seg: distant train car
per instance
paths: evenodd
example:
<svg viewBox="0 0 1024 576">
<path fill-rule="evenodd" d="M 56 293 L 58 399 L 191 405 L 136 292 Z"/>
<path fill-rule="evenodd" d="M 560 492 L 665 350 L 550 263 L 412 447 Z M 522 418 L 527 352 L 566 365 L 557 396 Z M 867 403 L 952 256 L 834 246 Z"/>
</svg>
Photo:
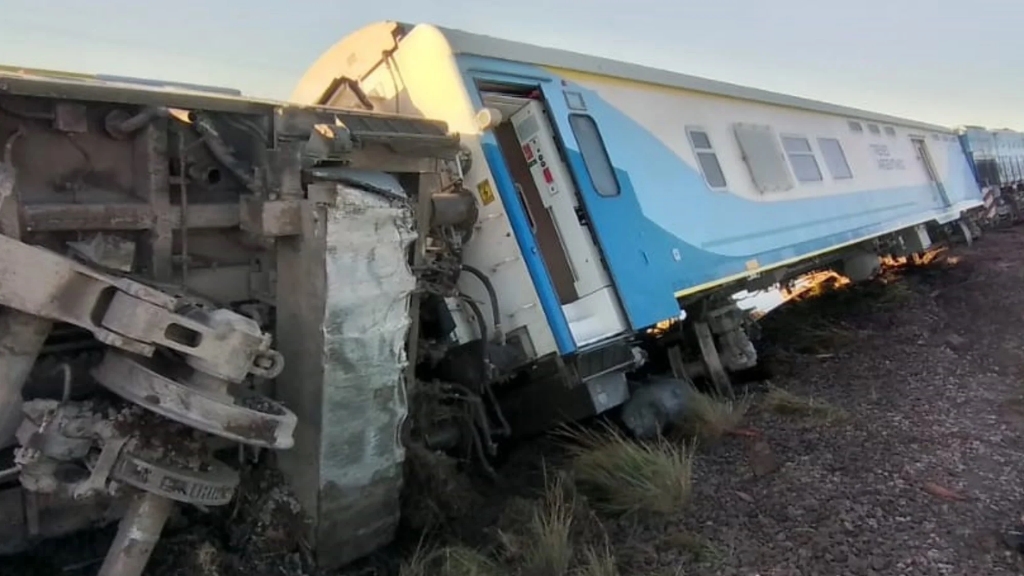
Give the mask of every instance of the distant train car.
<svg viewBox="0 0 1024 576">
<path fill-rule="evenodd" d="M 755 363 L 756 356 L 729 295 L 741 289 L 757 289 L 831 263 L 852 277 L 868 277 L 878 268 L 878 255 L 920 252 L 930 245 L 929 229 L 957 223 L 965 211 L 981 205 L 981 193 L 955 134 L 945 127 L 594 57 L 426 25 L 385 22 L 362 28 L 328 50 L 306 73 L 291 96 L 295 102 L 370 108 L 443 120 L 461 136 L 466 149 L 465 184 L 478 195 L 480 215 L 473 237 L 465 247 L 464 261 L 485 272 L 494 288 L 499 326 L 485 313 L 487 331 L 499 330 L 535 367 L 550 359 L 582 392 L 585 411 L 600 412 L 627 402 L 644 384 L 629 379 L 636 366 L 636 337 L 664 321 L 685 316 L 679 355 L 668 355 L 675 373 L 707 375 L 717 383 Z M 458 339 L 474 340 L 473 313 L 452 302 Z M 460 280 L 460 288 L 482 303 L 490 300 L 479 282 L 468 276 Z M 555 389 L 547 385 L 530 405 L 539 419 Z"/>
<path fill-rule="evenodd" d="M 1024 183 L 1024 134 L 1008 129 L 999 129 L 991 131 L 995 144 L 995 153 L 1002 185 L 1016 186 Z"/>
<path fill-rule="evenodd" d="M 989 221 L 1000 220 L 1013 220 L 1019 218 L 1024 204 L 1024 134 L 1007 129 L 990 130 L 980 126 L 960 126 L 957 130 L 962 147 L 978 184 L 981 188 L 986 207 L 985 216 Z"/>
<path fill-rule="evenodd" d="M 995 139 L 992 133 L 985 128 L 974 126 L 964 126 L 957 129 L 960 141 L 977 182 L 981 187 L 1000 186 L 1001 178 L 996 151 Z"/>
<path fill-rule="evenodd" d="M 1008 187 L 1024 184 L 1024 133 L 1006 129 L 991 130 L 976 126 L 964 126 L 957 129 L 964 150 L 971 164 L 977 180 L 981 186 L 991 186 Z"/>
</svg>

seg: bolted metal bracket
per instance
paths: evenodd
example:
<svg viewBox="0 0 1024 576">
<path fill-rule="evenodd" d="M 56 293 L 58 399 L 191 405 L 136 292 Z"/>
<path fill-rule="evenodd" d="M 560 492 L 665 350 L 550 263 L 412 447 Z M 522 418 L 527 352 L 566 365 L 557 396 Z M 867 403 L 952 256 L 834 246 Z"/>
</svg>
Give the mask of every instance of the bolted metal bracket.
<svg viewBox="0 0 1024 576">
<path fill-rule="evenodd" d="M 244 230 L 260 236 L 276 237 L 297 235 L 302 232 L 301 213 L 301 201 L 297 199 L 264 200 L 252 195 L 247 195 L 240 198 L 239 208 L 240 212 L 240 227 Z"/>
<path fill-rule="evenodd" d="M 110 438 L 105 442 L 98 458 L 87 479 L 74 486 L 72 493 L 73 499 L 83 499 L 106 490 L 109 477 L 121 454 L 123 448 L 130 438 L 124 437 Z"/>
</svg>

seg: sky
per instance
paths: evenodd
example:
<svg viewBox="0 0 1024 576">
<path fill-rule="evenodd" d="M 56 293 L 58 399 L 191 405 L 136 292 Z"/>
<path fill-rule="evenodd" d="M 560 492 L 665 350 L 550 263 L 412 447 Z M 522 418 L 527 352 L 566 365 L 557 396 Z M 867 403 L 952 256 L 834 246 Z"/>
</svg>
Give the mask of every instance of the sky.
<svg viewBox="0 0 1024 576">
<path fill-rule="evenodd" d="M 381 20 L 432 23 L 504 38 L 613 58 L 949 126 L 976 125 L 1024 130 L 1024 54 L 1019 38 L 1024 15 L 1023 0 L 719 0 L 699 2 L 672 0 L 517 0 L 505 4 L 487 0 L 176 0 L 0 0 L 0 64 L 165 79 L 233 87 L 253 96 L 286 99 L 305 69 L 335 42 L 364 25 Z"/>
</svg>

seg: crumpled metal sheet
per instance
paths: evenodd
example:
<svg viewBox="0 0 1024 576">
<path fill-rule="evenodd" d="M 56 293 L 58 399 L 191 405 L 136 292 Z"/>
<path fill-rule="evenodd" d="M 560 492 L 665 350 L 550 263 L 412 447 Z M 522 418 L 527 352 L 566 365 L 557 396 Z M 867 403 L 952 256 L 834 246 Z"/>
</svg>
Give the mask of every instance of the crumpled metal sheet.
<svg viewBox="0 0 1024 576">
<path fill-rule="evenodd" d="M 321 467 L 320 532 L 332 533 L 330 540 L 338 541 L 338 531 L 350 533 L 342 541 L 347 550 L 336 550 L 331 553 L 353 558 L 389 541 L 398 522 L 404 448 L 399 433 L 408 411 L 405 385 L 406 343 L 411 321 L 408 307 L 417 282 L 408 264 L 409 247 L 416 237 L 413 211 L 406 201 L 339 184 L 336 207 L 326 211 L 326 269 L 327 291 L 324 330 L 324 375 Z"/>
<path fill-rule="evenodd" d="M 343 184 L 403 199 L 408 197 L 407 193 L 394 175 L 387 173 L 343 167 L 332 166 L 330 167 L 317 167 L 310 169 L 310 173 L 314 178 L 337 181 Z"/>
</svg>

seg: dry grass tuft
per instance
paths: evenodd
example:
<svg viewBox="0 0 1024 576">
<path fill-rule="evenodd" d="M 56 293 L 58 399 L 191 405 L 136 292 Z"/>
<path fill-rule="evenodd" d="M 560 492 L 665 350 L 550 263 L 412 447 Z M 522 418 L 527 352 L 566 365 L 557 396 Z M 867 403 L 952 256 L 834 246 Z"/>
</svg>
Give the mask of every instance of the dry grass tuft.
<svg viewBox="0 0 1024 576">
<path fill-rule="evenodd" d="M 573 537 L 576 513 L 576 495 L 571 485 L 561 473 L 549 478 L 545 472 L 545 492 L 539 501 L 515 499 L 499 524 L 499 537 L 502 545 L 503 557 L 508 564 L 518 566 L 521 574 L 535 574 L 539 576 L 563 576 L 568 573 L 574 554 Z"/>
<path fill-rule="evenodd" d="M 497 564 L 481 552 L 462 546 L 450 546 L 442 548 L 432 549 L 418 548 L 413 555 L 402 563 L 399 572 L 400 576 L 503 576 L 506 572 Z"/>
<path fill-rule="evenodd" d="M 527 536 L 522 557 L 523 574 L 542 576 L 562 576 L 568 573 L 573 554 L 571 535 L 575 513 L 575 494 L 560 473 L 551 480 L 546 480 L 543 502 L 534 509 L 527 527 Z"/>
<path fill-rule="evenodd" d="M 598 510 L 615 515 L 642 512 L 667 513 L 676 511 L 685 504 L 691 494 L 692 464 L 690 449 L 662 439 L 651 442 L 635 442 L 616 429 L 606 425 L 602 431 L 576 429 L 562 433 L 568 440 L 567 449 L 572 459 L 572 468 L 577 485 Z"/>
<path fill-rule="evenodd" d="M 764 398 L 763 403 L 765 409 L 781 415 L 808 417 L 827 422 L 833 422 L 845 419 L 847 415 L 843 410 L 823 400 L 797 395 L 784 389 L 773 387 Z"/>
<path fill-rule="evenodd" d="M 619 571 L 617 567 L 615 558 L 607 544 L 599 549 L 588 545 L 584 550 L 582 564 L 576 572 L 576 576 L 619 576 Z"/>
<path fill-rule="evenodd" d="M 680 423 L 680 427 L 684 432 L 692 434 L 703 439 L 717 439 L 729 432 L 738 428 L 744 419 L 752 404 L 750 397 L 746 396 L 736 399 L 725 398 L 701 393 L 694 390 L 691 396 L 691 405 L 688 410 L 684 421 Z"/>
</svg>

